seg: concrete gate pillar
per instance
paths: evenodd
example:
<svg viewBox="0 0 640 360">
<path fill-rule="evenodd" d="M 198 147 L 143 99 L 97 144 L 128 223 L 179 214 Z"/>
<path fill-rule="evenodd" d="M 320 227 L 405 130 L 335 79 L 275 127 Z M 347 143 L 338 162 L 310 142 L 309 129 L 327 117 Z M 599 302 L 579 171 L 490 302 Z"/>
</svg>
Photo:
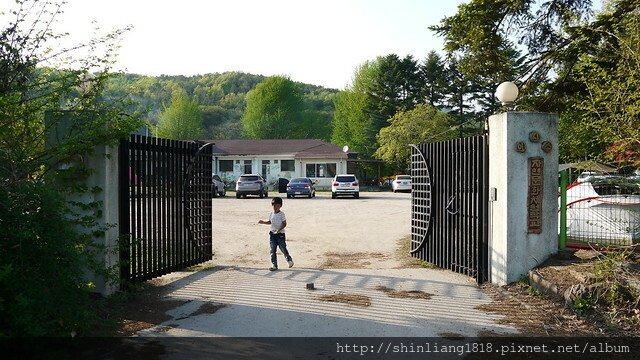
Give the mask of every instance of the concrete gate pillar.
<svg viewBox="0 0 640 360">
<path fill-rule="evenodd" d="M 68 193 L 66 197 L 67 201 L 77 202 L 86 204 L 95 203 L 97 207 L 90 209 L 81 209 L 76 207 L 75 211 L 80 215 L 93 216 L 100 213 L 96 220 L 95 228 L 88 229 L 78 225 L 77 231 L 91 234 L 94 230 L 105 229 L 104 233 L 94 234 L 93 242 L 96 246 L 94 260 L 104 268 L 114 271 L 115 276 L 119 275 L 119 183 L 118 146 L 103 146 L 95 146 L 91 153 L 74 155 L 68 162 L 59 164 L 59 169 L 65 169 L 77 165 L 81 165 L 93 171 L 87 176 L 79 176 L 74 180 L 83 184 L 89 189 L 100 189 L 96 191 L 77 193 Z M 47 129 L 46 145 L 51 146 L 60 143 L 77 134 L 75 128 L 84 116 L 92 115 L 72 112 L 45 113 L 45 122 Z M 118 279 L 109 279 L 102 275 L 86 269 L 84 278 L 96 285 L 92 291 L 106 296 L 118 291 L 120 285 Z"/>
<path fill-rule="evenodd" d="M 98 187 L 103 190 L 90 195 L 84 195 L 89 197 L 86 201 L 99 203 L 102 216 L 97 219 L 97 226 L 107 229 L 103 234 L 94 238 L 94 244 L 99 245 L 95 260 L 104 267 L 113 271 L 116 276 L 120 275 L 119 265 L 119 181 L 118 146 L 96 146 L 93 153 L 86 156 L 86 165 L 94 171 L 84 182 L 90 188 Z M 112 294 L 119 290 L 120 284 L 118 280 L 112 281 L 103 277 L 102 275 L 87 271 L 86 278 L 95 284 L 95 291 L 105 296 Z"/>
<path fill-rule="evenodd" d="M 489 117 L 489 182 L 490 198 L 489 243 L 490 282 L 504 285 L 518 280 L 530 270 L 543 262 L 553 254 L 557 253 L 558 244 L 558 117 L 554 114 L 529 112 L 507 112 Z"/>
</svg>

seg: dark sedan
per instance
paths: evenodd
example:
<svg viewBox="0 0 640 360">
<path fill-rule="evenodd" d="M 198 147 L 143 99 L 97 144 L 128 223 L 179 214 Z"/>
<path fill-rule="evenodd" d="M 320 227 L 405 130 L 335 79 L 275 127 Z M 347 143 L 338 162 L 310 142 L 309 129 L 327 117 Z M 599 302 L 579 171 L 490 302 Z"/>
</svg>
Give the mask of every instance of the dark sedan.
<svg viewBox="0 0 640 360">
<path fill-rule="evenodd" d="M 315 189 L 315 184 L 311 179 L 307 178 L 292 178 L 287 185 L 287 198 L 291 198 L 297 196 L 306 196 L 310 198 L 315 197 L 316 190 Z"/>
</svg>

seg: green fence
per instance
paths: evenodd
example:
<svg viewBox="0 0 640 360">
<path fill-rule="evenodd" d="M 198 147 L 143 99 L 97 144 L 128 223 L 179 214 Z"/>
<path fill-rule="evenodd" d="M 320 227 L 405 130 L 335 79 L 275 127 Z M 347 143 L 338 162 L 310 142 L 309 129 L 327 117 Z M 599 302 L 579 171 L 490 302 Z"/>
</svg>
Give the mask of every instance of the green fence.
<svg viewBox="0 0 640 360">
<path fill-rule="evenodd" d="M 561 249 L 567 246 L 592 246 L 596 247 L 615 246 L 628 246 L 640 243 L 640 176 L 595 175 L 569 184 L 567 172 L 563 171 L 560 175 L 559 218 L 559 245 Z"/>
</svg>

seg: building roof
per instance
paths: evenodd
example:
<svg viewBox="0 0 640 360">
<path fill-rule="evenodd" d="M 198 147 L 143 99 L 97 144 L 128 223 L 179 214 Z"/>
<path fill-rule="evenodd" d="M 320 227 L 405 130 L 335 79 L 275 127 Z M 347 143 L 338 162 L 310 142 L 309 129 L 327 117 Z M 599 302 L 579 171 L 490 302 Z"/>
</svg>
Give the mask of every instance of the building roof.
<svg viewBox="0 0 640 360">
<path fill-rule="evenodd" d="M 276 139 L 254 140 L 235 139 L 231 140 L 206 140 L 213 143 L 213 153 L 218 156 L 233 155 L 292 155 L 296 158 L 347 158 L 348 154 L 343 151 L 341 147 L 323 141 L 318 139 Z"/>
<path fill-rule="evenodd" d="M 572 169 L 585 170 L 606 173 L 614 173 L 617 169 L 595 161 L 590 160 L 577 163 L 559 164 L 559 171 L 563 171 L 571 168 Z"/>
</svg>

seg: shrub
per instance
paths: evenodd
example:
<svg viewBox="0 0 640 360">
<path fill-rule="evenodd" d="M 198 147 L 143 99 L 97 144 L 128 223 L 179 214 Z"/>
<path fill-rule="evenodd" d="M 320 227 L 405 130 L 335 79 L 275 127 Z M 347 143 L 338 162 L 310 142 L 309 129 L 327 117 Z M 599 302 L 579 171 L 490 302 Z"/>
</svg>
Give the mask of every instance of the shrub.
<svg viewBox="0 0 640 360">
<path fill-rule="evenodd" d="M 25 336 L 69 336 L 72 332 L 83 333 L 90 329 L 95 318 L 89 307 L 89 292 L 92 285 L 83 280 L 83 269 L 88 269 L 90 252 L 86 237 L 75 231 L 73 222 L 69 220 L 67 207 L 64 198 L 57 192 L 40 183 L 24 183 L 8 189 L 0 186 L 0 337 Z"/>
</svg>

